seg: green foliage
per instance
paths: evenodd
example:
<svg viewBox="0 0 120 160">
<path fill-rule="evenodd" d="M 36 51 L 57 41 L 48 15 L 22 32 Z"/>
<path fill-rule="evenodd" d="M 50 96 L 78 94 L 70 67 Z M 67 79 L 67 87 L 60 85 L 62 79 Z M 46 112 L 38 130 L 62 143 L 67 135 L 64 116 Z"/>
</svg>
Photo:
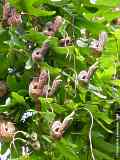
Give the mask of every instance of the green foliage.
<svg viewBox="0 0 120 160">
<path fill-rule="evenodd" d="M 96 160 L 110 160 L 114 159 L 115 149 L 115 122 L 114 115 L 118 110 L 119 112 L 120 98 L 120 62 L 120 26 L 115 25 L 112 21 L 119 17 L 120 17 L 120 12 L 113 12 L 113 9 L 119 5 L 119 0 L 97 0 L 96 4 L 92 4 L 87 0 L 83 0 L 79 1 L 75 0 L 63 0 L 59 1 L 47 0 L 9 0 L 10 4 L 16 8 L 18 12 L 23 12 L 22 17 L 22 24 L 15 27 L 3 27 L 1 22 L 0 33 L 0 67 L 0 80 L 4 80 L 8 87 L 8 94 L 4 97 L 0 98 L 0 113 L 3 113 L 9 116 L 15 123 L 17 130 L 23 131 L 31 134 L 33 131 L 37 133 L 41 146 L 41 148 L 37 151 L 31 147 L 32 153 L 26 159 L 39 160 L 89 160 L 93 158 L 91 151 L 92 150 Z M 62 80 L 62 84 L 56 94 L 52 98 L 43 97 L 39 97 L 40 103 L 40 111 L 36 113 L 34 100 L 29 95 L 29 86 L 31 79 L 37 75 L 43 68 L 49 72 L 49 85 L 51 85 L 54 79 L 59 76 Z M 76 110 L 76 114 L 73 121 L 60 140 L 54 140 L 51 136 L 51 127 L 54 120 L 62 120 L 74 110 Z M 108 38 L 104 49 L 100 57 L 96 58 L 89 47 L 90 43 L 92 39 L 97 39 L 101 31 L 106 31 L 108 34 Z M 76 77 L 80 71 L 88 69 L 95 61 L 100 61 L 97 69 L 90 81 L 88 86 L 84 87 L 76 83 Z M 49 37 L 43 34 L 43 30 L 47 22 L 52 20 L 56 15 L 60 15 L 65 21 L 57 33 L 53 36 Z M 42 61 L 38 62 L 34 62 L 32 59 L 32 53 L 35 48 L 40 48 L 44 42 L 48 41 L 49 50 Z M 12 147 L 12 160 L 16 159 L 25 160 L 23 156 L 22 158 L 21 147 L 24 143 L 19 141 L 14 143 L 19 154 L 17 154 Z M 72 40 L 72 44 L 69 46 L 60 47 L 60 39 L 67 35 L 70 36 Z M 88 34 L 87 37 L 87 45 L 84 47 L 77 45 L 77 41 L 81 38 L 85 39 L 82 32 L 82 29 L 86 29 Z M 92 114 L 94 122 L 92 130 L 92 148 L 89 140 L 90 136 L 91 118 L 90 112 Z M 26 119 L 25 122 L 21 120 L 24 114 L 31 112 L 33 115 Z M 3 153 L 9 145 L 4 143 L 2 149 Z M 18 137 L 25 139 L 23 134 L 19 134 Z M 2 18 L 2 7 L 0 7 L 0 13 Z"/>
</svg>

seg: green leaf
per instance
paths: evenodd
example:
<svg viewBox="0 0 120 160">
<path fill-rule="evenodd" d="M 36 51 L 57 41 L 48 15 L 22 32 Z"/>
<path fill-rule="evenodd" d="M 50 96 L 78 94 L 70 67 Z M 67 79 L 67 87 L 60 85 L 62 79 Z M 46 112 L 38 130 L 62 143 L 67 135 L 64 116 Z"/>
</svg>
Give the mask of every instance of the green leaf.
<svg viewBox="0 0 120 160">
<path fill-rule="evenodd" d="M 96 149 L 93 149 L 93 151 L 95 155 L 95 156 L 97 159 L 98 160 L 104 160 L 102 159 L 108 160 L 112 160 L 114 159 L 110 157 L 112 156 L 107 155 L 104 153 Z"/>
<path fill-rule="evenodd" d="M 114 0 L 116 1 L 110 0 L 104 0 L 106 1 L 102 0 L 96 0 L 96 5 L 101 5 L 110 6 L 108 7 L 113 6 L 111 7 L 116 6 L 120 5 L 119 4 L 119 0 Z"/>
<path fill-rule="evenodd" d="M 25 66 L 26 71 L 27 70 L 31 69 L 33 65 L 33 60 L 32 62 L 31 56 L 26 63 Z"/>
<path fill-rule="evenodd" d="M 120 80 L 112 80 L 112 84 L 116 86 L 120 87 Z"/>
<path fill-rule="evenodd" d="M 12 98 L 12 100 L 14 103 L 25 104 L 25 101 L 23 96 L 21 96 L 15 92 L 12 92 L 11 96 Z"/>
<path fill-rule="evenodd" d="M 35 16 L 50 16 L 55 14 L 55 11 L 47 11 L 43 9 L 40 9 L 43 7 L 34 7 L 34 5 L 36 2 L 38 6 L 38 1 L 39 0 L 29 0 L 29 4 L 27 0 L 17 0 L 13 1 L 15 0 L 10 0 L 11 4 L 15 5 L 17 8 L 22 9 L 28 13 L 28 14 L 32 16 L 32 15 Z M 43 0 L 41 1 L 39 1 L 39 4 L 43 3 Z M 47 2 L 46 0 L 45 2 Z"/>
</svg>

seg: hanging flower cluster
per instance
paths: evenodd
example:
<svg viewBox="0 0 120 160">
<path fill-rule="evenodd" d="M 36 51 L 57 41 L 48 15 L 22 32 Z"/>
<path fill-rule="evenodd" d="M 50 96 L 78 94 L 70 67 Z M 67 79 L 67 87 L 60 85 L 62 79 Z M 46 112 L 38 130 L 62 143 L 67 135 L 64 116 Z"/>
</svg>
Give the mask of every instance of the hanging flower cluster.
<svg viewBox="0 0 120 160">
<path fill-rule="evenodd" d="M 101 32 L 99 35 L 99 36 L 98 40 L 91 41 L 93 42 L 91 43 L 90 47 L 93 51 L 94 54 L 95 52 L 95 56 L 99 57 L 101 54 L 104 48 L 105 44 L 107 40 L 107 33 L 105 32 Z"/>
<path fill-rule="evenodd" d="M 67 37 L 60 39 L 60 45 L 63 47 L 67 46 L 72 44 L 72 40 L 68 35 Z"/>
<path fill-rule="evenodd" d="M 10 5 L 8 1 L 6 0 L 4 0 L 3 11 L 3 22 L 10 26 L 14 26 L 18 25 L 22 23 L 21 15 L 18 13 L 17 12 L 15 8 L 10 7 Z"/>
<path fill-rule="evenodd" d="M 98 64 L 98 62 L 96 62 L 96 63 L 89 67 L 88 71 L 84 70 L 80 72 L 78 76 L 78 80 L 81 85 L 85 85 L 88 84 L 90 80 L 97 68 Z"/>
<path fill-rule="evenodd" d="M 39 141 L 38 138 L 37 133 L 36 132 L 32 132 L 32 134 L 30 136 L 30 142 L 29 142 L 33 149 L 35 150 L 39 150 L 41 146 Z"/>
<path fill-rule="evenodd" d="M 47 97 L 46 96 L 50 97 L 50 96 L 54 95 L 54 94 L 58 88 L 61 82 L 60 78 L 58 81 L 57 79 L 53 81 L 52 87 L 49 88 L 47 84 L 48 80 L 48 73 L 46 71 L 42 71 L 39 76 L 39 77 L 34 78 L 30 84 L 29 87 L 29 95 L 35 98 L 42 96 L 43 96 Z"/>
<path fill-rule="evenodd" d="M 49 88 L 48 84 L 47 86 L 48 78 L 48 73 L 45 71 L 41 71 L 40 75 L 38 75 L 40 76 L 35 78 L 30 82 L 29 89 L 29 95 L 34 98 L 34 102 L 35 101 L 37 106 L 39 106 L 39 101 L 38 99 L 40 96 L 49 97 L 53 96 L 59 87 L 61 82 L 61 80 L 59 79 L 55 79 L 52 84 L 52 87 Z"/>
<path fill-rule="evenodd" d="M 58 31 L 62 24 L 63 20 L 61 16 L 56 16 L 53 21 L 54 22 L 48 22 L 46 25 L 44 30 L 43 31 L 44 34 L 48 36 L 54 36 L 54 34 Z M 39 61 L 43 59 L 47 52 L 49 48 L 48 42 L 44 42 L 41 48 L 35 48 L 32 53 L 32 60 L 35 61 Z M 66 44 L 69 44 L 71 42 L 70 38 L 66 38 L 68 39 L 62 39 L 60 42 L 60 43 L 62 46 Z"/>
<path fill-rule="evenodd" d="M 63 22 L 63 20 L 61 16 L 56 16 L 52 22 L 48 22 L 46 25 L 44 30 L 43 31 L 44 34 L 48 36 L 52 36 L 58 31 L 61 26 Z"/>
<path fill-rule="evenodd" d="M 65 129 L 67 129 L 70 124 L 70 123 L 73 119 L 75 114 L 75 111 L 74 111 L 64 119 L 63 122 L 62 122 L 58 120 L 53 122 L 51 129 L 51 135 L 54 139 L 58 139 L 62 138 L 63 135 L 65 131 Z"/>
<path fill-rule="evenodd" d="M 12 139 L 15 133 L 15 126 L 11 121 L 7 120 L 5 120 L 1 118 L 0 123 L 0 140 L 7 141 L 13 140 Z"/>
<path fill-rule="evenodd" d="M 35 61 L 39 61 L 43 59 L 47 52 L 49 48 L 49 47 L 48 43 L 43 43 L 42 47 L 40 48 L 36 48 L 32 53 L 32 60 Z"/>
</svg>

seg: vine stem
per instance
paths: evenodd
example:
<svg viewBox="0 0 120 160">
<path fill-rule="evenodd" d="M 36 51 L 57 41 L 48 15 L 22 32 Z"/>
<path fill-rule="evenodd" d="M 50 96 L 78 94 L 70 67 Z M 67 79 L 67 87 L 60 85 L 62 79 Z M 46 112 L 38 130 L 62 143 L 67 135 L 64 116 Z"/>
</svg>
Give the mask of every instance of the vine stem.
<svg viewBox="0 0 120 160">
<path fill-rule="evenodd" d="M 39 112 L 40 110 L 40 101 L 37 97 L 35 100 L 35 110 Z"/>
<path fill-rule="evenodd" d="M 10 144 L 10 147 L 9 147 L 11 151 L 12 146 L 12 144 L 14 148 L 17 154 L 18 154 L 15 144 L 15 141 L 19 140 L 25 143 L 27 142 L 23 139 L 21 138 L 15 138 L 17 134 L 21 133 L 22 134 L 26 137 L 29 135 L 25 132 L 23 131 L 16 131 Z M 11 156 L 10 155 L 10 160 L 11 160 Z"/>
<path fill-rule="evenodd" d="M 0 157 L 1 155 L 1 154 L 2 142 L 0 140 Z"/>
<path fill-rule="evenodd" d="M 86 110 L 89 114 L 91 118 L 91 123 L 89 131 L 89 139 L 90 145 L 91 155 L 93 160 L 96 160 L 94 155 L 93 150 L 92 137 L 92 130 L 94 122 L 94 119 L 92 113 L 88 110 L 90 109 L 85 108 L 81 108 L 78 110 Z M 76 109 L 76 111 L 77 111 L 77 110 Z"/>
</svg>

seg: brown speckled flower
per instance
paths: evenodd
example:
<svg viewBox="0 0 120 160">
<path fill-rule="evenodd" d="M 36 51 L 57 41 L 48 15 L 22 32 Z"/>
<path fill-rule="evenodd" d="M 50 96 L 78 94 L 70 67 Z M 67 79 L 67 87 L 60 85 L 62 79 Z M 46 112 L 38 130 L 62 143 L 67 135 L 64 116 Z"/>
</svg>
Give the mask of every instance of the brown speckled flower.
<svg viewBox="0 0 120 160">
<path fill-rule="evenodd" d="M 15 133 L 15 125 L 10 121 L 5 120 L 1 120 L 0 123 L 0 140 L 7 141 L 13 140 L 12 139 Z"/>
</svg>

